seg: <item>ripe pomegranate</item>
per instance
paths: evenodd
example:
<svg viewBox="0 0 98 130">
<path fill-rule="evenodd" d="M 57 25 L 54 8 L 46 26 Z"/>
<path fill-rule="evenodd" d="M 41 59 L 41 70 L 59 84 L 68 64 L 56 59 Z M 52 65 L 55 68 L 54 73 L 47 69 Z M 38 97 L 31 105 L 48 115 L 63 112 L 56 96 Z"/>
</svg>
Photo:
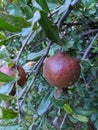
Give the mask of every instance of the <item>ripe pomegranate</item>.
<svg viewBox="0 0 98 130">
<path fill-rule="evenodd" d="M 58 53 L 46 59 L 46 60 L 43 67 L 43 73 L 45 78 L 48 82 L 50 84 L 59 88 L 65 88 L 74 84 L 78 79 L 80 75 L 80 67 L 79 63 L 77 59 L 63 52 L 58 52 Z"/>
<path fill-rule="evenodd" d="M 18 83 L 18 85 L 22 87 L 24 84 L 26 80 L 26 74 L 24 70 L 21 66 L 18 66 L 15 65 L 11 67 L 7 66 L 9 65 L 5 65 L 1 67 L 0 70 L 2 72 L 10 76 L 15 77 L 16 73 L 16 67 L 17 67 L 18 73 L 20 78 L 19 79 L 17 83 Z M 14 95 L 16 90 L 15 91 L 15 86 L 12 90 L 11 95 Z M 0 86 L 4 85 L 3 84 L 3 82 L 0 82 Z"/>
</svg>

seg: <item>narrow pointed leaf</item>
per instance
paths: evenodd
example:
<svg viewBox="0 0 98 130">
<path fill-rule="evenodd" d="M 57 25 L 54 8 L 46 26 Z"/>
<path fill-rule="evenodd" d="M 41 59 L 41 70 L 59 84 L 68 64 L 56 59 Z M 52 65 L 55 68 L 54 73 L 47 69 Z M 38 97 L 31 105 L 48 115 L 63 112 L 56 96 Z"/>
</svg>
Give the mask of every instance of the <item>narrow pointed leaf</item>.
<svg viewBox="0 0 98 130">
<path fill-rule="evenodd" d="M 0 98 L 1 100 L 8 101 L 14 98 L 15 97 L 7 95 L 1 94 L 0 93 Z"/>
<path fill-rule="evenodd" d="M 46 0 L 39 0 L 40 6 L 41 4 L 42 9 L 49 13 L 50 11 L 47 4 Z"/>
<path fill-rule="evenodd" d="M 42 27 L 47 37 L 54 42 L 60 42 L 60 39 L 58 29 L 56 25 L 57 24 L 55 24 L 51 21 L 49 19 L 47 16 L 47 15 L 44 11 L 40 11 L 41 16 L 41 20 L 40 18 L 39 23 Z"/>
<path fill-rule="evenodd" d="M 0 119 L 12 119 L 17 117 L 18 115 L 19 114 L 11 109 L 0 108 Z"/>
<path fill-rule="evenodd" d="M 84 122 L 88 122 L 88 118 L 86 116 L 78 115 L 73 115 L 73 117 L 79 121 Z"/>
<path fill-rule="evenodd" d="M 50 99 L 52 97 L 53 93 L 54 92 L 50 90 L 45 96 L 41 102 L 41 103 L 38 109 L 38 114 L 41 115 L 46 112 L 51 102 Z"/>
<path fill-rule="evenodd" d="M 97 110 L 93 109 L 92 110 L 88 109 L 81 108 L 77 108 L 76 107 L 75 112 L 77 112 L 77 114 L 80 114 L 86 116 L 90 116 L 95 113 L 96 113 Z"/>
<path fill-rule="evenodd" d="M 24 8 L 25 13 L 27 18 L 28 19 L 32 18 L 32 9 L 29 7 L 31 6 L 25 5 Z"/>
<path fill-rule="evenodd" d="M 11 32 L 18 32 L 22 30 L 22 28 L 25 28 L 30 26 L 31 25 L 29 21 L 28 23 L 24 18 L 17 16 L 10 15 L 5 13 L 0 12 L 0 27 L 1 29 L 5 29 Z"/>
<path fill-rule="evenodd" d="M 1 72 L 0 73 L 0 81 L 3 82 L 10 82 L 15 79 L 14 78 L 14 77 L 8 75 Z"/>
</svg>

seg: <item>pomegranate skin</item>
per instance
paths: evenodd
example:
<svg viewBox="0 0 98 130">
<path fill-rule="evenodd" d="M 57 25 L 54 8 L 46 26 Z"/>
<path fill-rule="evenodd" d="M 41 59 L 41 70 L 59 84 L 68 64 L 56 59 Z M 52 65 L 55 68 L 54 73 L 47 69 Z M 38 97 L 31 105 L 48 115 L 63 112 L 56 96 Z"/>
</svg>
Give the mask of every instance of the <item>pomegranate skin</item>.
<svg viewBox="0 0 98 130">
<path fill-rule="evenodd" d="M 45 78 L 50 85 L 55 86 L 59 88 L 65 88 L 74 84 L 78 79 L 80 75 L 80 68 L 79 61 L 75 58 L 63 52 L 58 52 L 58 53 L 46 59 L 46 60 L 43 67 L 43 73 Z"/>
<path fill-rule="evenodd" d="M 7 66 L 9 65 L 5 65 L 1 67 L 0 70 L 2 72 L 10 76 L 15 77 L 16 73 L 16 68 L 15 64 L 14 66 L 10 68 L 10 67 Z M 26 74 L 24 70 L 21 66 L 17 66 L 18 73 L 20 78 L 19 77 L 18 84 L 18 85 L 22 87 L 24 84 L 26 80 Z M 0 86 L 4 85 L 3 84 L 3 82 L 0 82 Z"/>
<path fill-rule="evenodd" d="M 24 70 L 21 66 L 17 66 L 18 71 L 20 78 L 18 81 L 18 84 L 21 86 L 23 86 L 26 81 L 26 74 Z"/>
</svg>

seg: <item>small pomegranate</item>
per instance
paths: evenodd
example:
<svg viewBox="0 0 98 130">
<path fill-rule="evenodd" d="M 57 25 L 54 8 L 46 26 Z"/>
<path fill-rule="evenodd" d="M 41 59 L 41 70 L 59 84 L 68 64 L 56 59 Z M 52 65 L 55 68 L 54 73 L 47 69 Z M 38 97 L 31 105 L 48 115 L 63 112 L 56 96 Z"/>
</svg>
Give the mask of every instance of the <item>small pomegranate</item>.
<svg viewBox="0 0 98 130">
<path fill-rule="evenodd" d="M 45 78 L 48 82 L 50 84 L 59 88 L 65 88 L 74 84 L 78 79 L 80 75 L 80 68 L 79 61 L 75 58 L 63 52 L 58 52 L 58 53 L 46 59 L 46 60 L 43 67 L 43 73 Z"/>
<path fill-rule="evenodd" d="M 26 74 L 24 70 L 21 66 L 17 66 L 15 65 L 11 67 L 7 66 L 9 65 L 5 65 L 1 67 L 0 70 L 2 72 L 10 76 L 15 77 L 16 73 L 16 66 L 18 71 L 19 77 L 20 77 L 18 81 L 18 85 L 22 87 L 24 84 L 26 80 Z M 16 90 L 15 91 L 15 87 L 14 87 L 11 92 L 11 95 L 14 95 Z M 4 85 L 3 84 L 3 82 L 0 82 L 0 86 Z"/>
</svg>

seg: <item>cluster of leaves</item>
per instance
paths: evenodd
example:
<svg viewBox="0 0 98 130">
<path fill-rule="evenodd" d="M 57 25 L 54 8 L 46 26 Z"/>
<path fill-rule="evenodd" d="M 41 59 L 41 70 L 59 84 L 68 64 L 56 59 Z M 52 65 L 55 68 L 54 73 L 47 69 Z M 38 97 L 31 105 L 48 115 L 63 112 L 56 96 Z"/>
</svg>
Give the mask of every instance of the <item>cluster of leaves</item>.
<svg viewBox="0 0 98 130">
<path fill-rule="evenodd" d="M 79 1 L 75 6 L 71 6 L 77 1 L 75 0 L 12 0 L 5 0 L 0 2 L 0 66 L 7 62 L 9 64 L 13 62 L 16 58 L 18 63 L 19 64 L 24 67 L 28 77 L 26 82 L 23 88 L 16 87 L 18 95 L 14 96 L 9 96 L 8 94 L 12 88 L 17 79 L 17 75 L 14 79 L 0 72 L 0 81 L 6 82 L 0 89 L 0 129 L 10 130 L 28 130 L 67 130 L 94 130 L 98 129 L 98 38 L 98 5 L 97 0 L 83 0 Z M 31 73 L 34 69 L 35 65 L 39 63 L 40 59 L 46 52 L 46 48 L 50 41 L 52 41 L 52 44 L 49 50 L 49 54 L 47 51 L 47 56 L 50 56 L 59 51 L 63 48 L 67 52 L 76 57 L 80 60 L 81 68 L 81 73 L 79 81 L 73 86 L 68 88 L 67 93 L 63 93 L 61 97 L 57 98 L 58 95 L 55 87 L 50 86 L 45 80 L 43 76 L 42 69 L 42 65 L 35 78 L 35 73 Z M 30 90 L 28 91 L 23 103 L 21 106 L 19 104 L 26 89 L 32 81 L 33 77 L 35 81 L 32 85 Z M 21 51 L 21 55 L 17 60 L 17 56 Z M 66 14 L 62 22 L 61 21 L 64 15 Z"/>
</svg>

